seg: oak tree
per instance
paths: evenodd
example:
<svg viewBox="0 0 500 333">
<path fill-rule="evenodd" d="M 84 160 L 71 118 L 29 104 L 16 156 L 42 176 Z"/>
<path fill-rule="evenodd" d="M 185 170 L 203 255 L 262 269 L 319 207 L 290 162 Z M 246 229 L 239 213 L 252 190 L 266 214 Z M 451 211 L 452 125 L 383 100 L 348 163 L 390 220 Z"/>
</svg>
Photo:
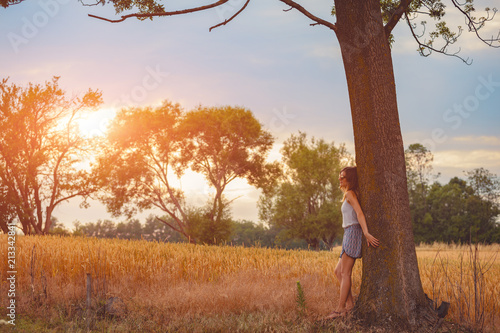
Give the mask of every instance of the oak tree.
<svg viewBox="0 0 500 333">
<path fill-rule="evenodd" d="M 100 92 L 90 90 L 81 97 L 67 97 L 65 92 L 58 86 L 58 77 L 54 78 L 43 85 L 30 83 L 27 87 L 9 84 L 7 78 L 0 82 L 0 184 L 2 205 L 14 212 L 21 225 L 24 234 L 47 234 L 51 227 L 54 209 L 63 202 L 75 197 L 88 198 L 96 189 L 92 184 L 92 174 L 83 167 L 86 159 L 92 151 L 92 140 L 81 135 L 76 122 L 82 114 L 96 108 L 101 102 Z"/>
<path fill-rule="evenodd" d="M 181 177 L 185 169 L 185 165 L 180 162 L 180 149 L 182 141 L 179 135 L 178 128 L 182 117 L 183 111 L 179 105 L 166 101 L 157 107 L 133 107 L 120 110 L 111 122 L 106 136 L 101 144 L 101 151 L 93 168 L 98 180 L 98 184 L 101 189 L 99 199 L 106 205 L 109 212 L 114 216 L 126 215 L 130 218 L 138 211 L 157 207 L 173 219 L 156 218 L 189 239 L 190 235 L 187 229 L 187 218 L 185 197 L 182 191 L 175 186 L 176 180 Z"/>
<path fill-rule="evenodd" d="M 15 217 L 15 207 L 13 203 L 9 198 L 10 198 L 9 192 L 9 188 L 0 181 L 0 229 L 3 233 L 8 234 L 8 228 L 10 224 L 14 223 Z"/>
<path fill-rule="evenodd" d="M 304 239 L 311 248 L 319 249 L 321 240 L 330 248 L 335 240 L 341 233 L 342 218 L 340 210 L 342 193 L 339 187 L 338 176 L 341 169 L 350 158 L 343 145 L 337 147 L 332 143 L 328 143 L 321 139 L 312 138 L 309 143 L 304 132 L 297 135 L 293 135 L 285 141 L 281 150 L 282 157 L 281 170 L 281 175 L 259 199 L 259 211 L 261 220 L 265 221 L 270 225 L 284 228 L 291 238 Z"/>
<path fill-rule="evenodd" d="M 231 223 L 227 209 L 231 201 L 225 200 L 223 193 L 227 186 L 237 178 L 246 179 L 249 184 L 259 187 L 266 176 L 267 171 L 272 170 L 272 164 L 266 163 L 266 158 L 273 144 L 274 140 L 270 133 L 266 131 L 249 110 L 241 107 L 223 106 L 225 107 L 200 107 L 187 113 L 181 127 L 186 143 L 182 150 L 183 159 L 194 171 L 202 174 L 210 185 L 215 191 L 211 202 L 203 214 L 197 213 L 199 234 L 219 234 L 227 239 L 231 236 L 229 231 Z"/>
<path fill-rule="evenodd" d="M 433 169 L 432 164 L 434 157 L 431 151 L 426 147 L 418 143 L 409 145 L 405 152 L 406 170 L 407 174 L 408 190 L 418 192 L 425 197 L 426 189 L 429 185 L 431 178 L 434 178 L 432 174 Z"/>
<path fill-rule="evenodd" d="M 178 104 L 164 102 L 160 107 L 138 107 L 122 109 L 111 123 L 97 163 L 94 169 L 99 179 L 99 184 L 103 191 L 101 199 L 107 206 L 109 211 L 116 216 L 123 214 L 131 217 L 138 211 L 157 207 L 170 218 L 156 217 L 161 221 L 193 242 L 211 243 L 229 239 L 230 235 L 229 203 L 224 197 L 224 191 L 229 183 L 238 178 L 244 178 L 254 185 L 258 185 L 266 168 L 265 158 L 273 143 L 271 135 L 265 131 L 249 110 L 237 107 L 201 107 L 185 113 Z M 204 175 L 209 185 L 215 189 L 215 195 L 209 199 L 209 204 L 203 207 L 190 207 L 178 183 L 187 168 Z"/>
<path fill-rule="evenodd" d="M 426 238 L 425 241 L 430 243 L 434 242 L 459 243 L 491 243 L 497 241 L 500 229 L 496 221 L 500 211 L 497 203 L 491 202 L 479 194 L 469 182 L 455 177 L 450 180 L 448 184 L 442 185 L 436 182 L 430 187 L 427 201 L 430 219 L 426 219 L 424 222 L 430 221 L 422 225 L 418 228 Z"/>
<path fill-rule="evenodd" d="M 432 227 L 432 219 L 427 202 L 428 191 L 431 185 L 430 182 L 434 177 L 432 173 L 433 168 L 432 163 L 434 157 L 431 151 L 420 143 L 409 144 L 409 148 L 405 150 L 406 170 L 408 189 L 410 209 L 415 241 L 416 243 L 425 242 L 427 239 L 428 226 Z"/>
<path fill-rule="evenodd" d="M 469 185 L 474 189 L 475 193 L 483 199 L 490 202 L 494 205 L 500 206 L 499 197 L 500 199 L 500 180 L 497 176 L 486 169 L 481 167 L 465 172 L 468 180 Z"/>
</svg>

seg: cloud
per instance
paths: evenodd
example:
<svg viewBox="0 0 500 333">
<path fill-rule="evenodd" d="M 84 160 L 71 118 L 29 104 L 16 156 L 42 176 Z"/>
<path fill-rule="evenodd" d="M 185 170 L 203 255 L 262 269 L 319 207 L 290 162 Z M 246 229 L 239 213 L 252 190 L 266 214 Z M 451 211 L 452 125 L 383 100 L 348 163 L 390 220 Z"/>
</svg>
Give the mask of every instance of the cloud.
<svg viewBox="0 0 500 333">
<path fill-rule="evenodd" d="M 442 151 L 434 153 L 434 165 L 439 168 L 442 167 L 460 169 L 462 170 L 483 167 L 492 170 L 500 170 L 500 151 L 496 150 L 480 149 L 475 150 L 454 150 Z"/>
<path fill-rule="evenodd" d="M 465 179 L 464 171 L 469 171 L 478 168 L 484 168 L 497 175 L 500 175 L 500 151 L 496 150 L 480 149 L 475 150 L 450 150 L 434 153 L 434 158 L 433 165 L 435 173 L 439 173 L 440 176 L 438 181 L 442 183 L 445 182 L 454 177 Z"/>
<path fill-rule="evenodd" d="M 456 137 L 452 139 L 452 141 L 462 145 L 479 145 L 486 146 L 499 147 L 500 145 L 500 137 L 490 136 L 463 136 L 461 137 Z"/>
<path fill-rule="evenodd" d="M 482 167 L 495 174 L 500 175 L 500 136 L 488 136 L 484 135 L 480 136 L 469 135 L 452 137 L 441 144 L 435 146 L 431 151 L 434 155 L 433 168 L 436 173 L 441 173 L 440 182 L 448 180 L 453 177 L 463 177 L 463 171 L 471 170 Z M 425 137 L 425 133 L 421 132 L 408 132 L 404 134 L 405 149 L 409 144 L 425 142 L 421 139 Z"/>
</svg>

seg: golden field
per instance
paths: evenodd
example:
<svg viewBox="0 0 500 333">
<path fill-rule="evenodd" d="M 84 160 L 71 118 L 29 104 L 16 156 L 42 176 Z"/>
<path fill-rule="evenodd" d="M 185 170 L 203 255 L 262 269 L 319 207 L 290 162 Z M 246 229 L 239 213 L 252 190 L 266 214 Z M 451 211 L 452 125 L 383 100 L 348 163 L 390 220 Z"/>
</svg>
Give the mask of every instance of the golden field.
<svg viewBox="0 0 500 333">
<path fill-rule="evenodd" d="M 338 295 L 338 285 L 334 277 L 334 271 L 341 248 L 319 252 L 299 250 L 294 251 L 253 247 L 213 246 L 73 237 L 37 236 L 18 236 L 16 240 L 16 325 L 18 331 L 37 329 L 41 331 L 86 332 L 86 290 L 87 272 L 92 278 L 93 330 L 120 332 L 139 330 L 161 332 L 170 331 L 203 332 L 238 331 L 311 332 L 314 321 L 334 310 Z M 500 260 L 498 256 L 500 245 L 480 246 L 477 252 L 468 246 L 435 245 L 416 247 L 423 287 L 428 296 L 437 301 L 450 301 L 451 307 L 446 320 L 474 329 L 482 328 L 486 331 L 494 331 L 495 325 L 500 325 Z M 8 288 L 5 272 L 13 270 L 7 266 L 7 235 L 0 235 L 0 246 L 3 259 L 0 263 L 2 316 L 6 312 Z M 109 297 L 119 297 L 124 309 L 119 318 L 109 319 L 98 317 L 99 309 Z M 361 262 L 357 262 L 353 274 L 353 293 L 358 294 L 361 280 Z M 305 313 L 298 312 L 297 295 L 297 280 L 301 284 L 305 297 Z"/>
</svg>

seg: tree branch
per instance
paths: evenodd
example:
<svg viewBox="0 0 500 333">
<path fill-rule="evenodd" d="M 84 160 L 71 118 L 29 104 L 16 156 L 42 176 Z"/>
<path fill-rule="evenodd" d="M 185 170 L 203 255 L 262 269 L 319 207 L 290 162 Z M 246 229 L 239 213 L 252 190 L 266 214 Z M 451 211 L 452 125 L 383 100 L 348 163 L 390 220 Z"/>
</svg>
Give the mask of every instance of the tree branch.
<svg viewBox="0 0 500 333">
<path fill-rule="evenodd" d="M 109 19 L 102 17 L 90 14 L 87 16 L 113 23 L 117 23 L 125 21 L 126 19 L 134 17 L 140 19 L 151 18 L 155 17 L 168 16 L 172 16 L 186 14 L 205 10 L 217 7 L 224 4 L 230 0 L 220 0 L 208 5 L 181 10 L 175 11 L 166 12 L 148 13 L 135 13 L 121 16 L 121 19 L 115 20 Z"/>
<path fill-rule="evenodd" d="M 60 204 L 61 202 L 66 201 L 70 199 L 74 198 L 78 196 L 84 196 L 89 195 L 89 191 L 82 190 L 84 191 L 78 191 L 74 193 L 68 195 L 64 197 L 62 197 L 56 201 L 54 203 L 51 207 L 53 207 L 53 208 Z M 84 202 L 88 199 L 86 198 L 83 199 L 85 200 Z"/>
<path fill-rule="evenodd" d="M 472 61 L 469 61 L 469 58 L 465 59 L 459 56 L 458 54 L 460 50 L 454 53 L 447 53 L 446 50 L 450 43 L 448 40 L 444 47 L 439 50 L 434 48 L 428 43 L 423 43 L 419 40 L 419 36 L 417 36 L 411 23 L 407 13 L 404 13 L 405 17 L 409 27 L 412 35 L 419 46 L 418 50 L 421 55 L 425 57 L 429 56 L 430 55 L 432 51 L 444 54 L 444 55 L 456 57 L 461 60 L 468 65 L 472 64 Z M 426 49 L 430 52 L 428 54 L 424 53 L 425 48 Z"/>
<path fill-rule="evenodd" d="M 167 16 L 172 16 L 186 14 L 211 9 L 223 5 L 231 0 L 219 0 L 211 4 L 182 10 L 164 12 L 166 11 L 150 13 L 135 13 L 124 15 L 119 19 L 109 19 L 91 14 L 87 16 L 113 23 L 117 23 L 125 21 L 126 19 L 134 17 L 140 19 Z M 294 1 L 290 0 L 279 0 L 282 2 L 292 7 L 286 11 L 293 9 L 297 10 L 315 22 L 311 24 L 311 26 L 322 25 L 336 31 L 336 25 L 330 22 L 322 19 L 312 14 L 303 7 Z M 209 30 L 225 25 L 228 23 L 241 13 L 247 6 L 250 0 L 246 0 L 245 4 L 243 5 L 241 9 L 228 19 L 216 25 L 212 26 Z M 98 0 L 97 3 L 101 3 Z"/>
<path fill-rule="evenodd" d="M 173 229 L 175 231 L 182 234 L 191 243 L 197 244 L 196 243 L 196 239 L 191 238 L 191 236 L 187 233 L 185 231 L 181 226 L 179 223 L 178 219 L 176 219 L 176 220 L 178 224 L 181 228 L 179 229 L 175 228 L 172 224 L 169 223 L 165 220 L 156 216 L 155 217 L 156 219 Z"/>
<path fill-rule="evenodd" d="M 386 37 L 389 37 L 392 31 L 408 8 L 412 0 L 401 0 L 399 5 L 398 6 L 394 11 L 386 24 L 384 28 Z"/>
<path fill-rule="evenodd" d="M 489 11 L 487 11 L 488 17 L 484 17 L 480 18 L 478 22 L 474 21 L 474 19 L 469 14 L 469 12 L 464 10 L 459 3 L 455 0 L 451 0 L 455 7 L 466 17 L 466 21 L 469 31 L 473 31 L 479 39 L 487 45 L 496 48 L 500 48 L 500 30 L 496 38 L 492 37 L 491 39 L 485 39 L 479 35 L 478 30 L 484 26 L 485 22 L 493 20 L 498 10 L 495 8 L 493 8 L 493 15 L 489 18 Z M 496 42 L 499 45 L 492 45 Z"/>
<path fill-rule="evenodd" d="M 225 25 L 235 18 L 238 15 L 245 9 L 250 1 L 251 0 L 247 0 L 240 10 L 237 12 L 232 16 L 228 19 L 216 25 L 211 27 L 209 30 L 210 31 L 213 29 L 223 25 Z"/>
<path fill-rule="evenodd" d="M 303 7 L 294 1 L 290 0 L 278 0 L 297 10 L 303 14 L 310 19 L 316 22 L 316 23 L 311 24 L 312 26 L 317 25 L 322 25 L 329 28 L 334 31 L 336 31 L 336 27 L 335 24 L 317 17 L 316 16 L 312 14 Z M 291 9 L 289 9 L 285 11 L 289 11 Z"/>
<path fill-rule="evenodd" d="M 79 2 L 80 2 L 82 6 L 93 7 L 91 6 L 96 6 L 102 4 L 100 5 L 104 5 L 104 0 L 96 0 L 96 2 L 94 3 L 89 3 L 91 4 L 86 3 L 82 0 L 79 0 Z"/>
</svg>

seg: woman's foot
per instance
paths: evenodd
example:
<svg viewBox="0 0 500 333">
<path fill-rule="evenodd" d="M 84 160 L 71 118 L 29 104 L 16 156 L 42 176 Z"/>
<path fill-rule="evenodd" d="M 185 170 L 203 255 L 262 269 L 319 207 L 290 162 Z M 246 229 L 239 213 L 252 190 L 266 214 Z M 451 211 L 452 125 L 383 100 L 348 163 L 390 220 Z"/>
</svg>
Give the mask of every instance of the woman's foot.
<svg viewBox="0 0 500 333">
<path fill-rule="evenodd" d="M 347 314 L 347 310 L 343 310 L 345 311 L 334 311 L 329 314 L 329 315 L 324 318 L 326 320 L 330 320 L 339 318 L 343 317 Z"/>
</svg>

